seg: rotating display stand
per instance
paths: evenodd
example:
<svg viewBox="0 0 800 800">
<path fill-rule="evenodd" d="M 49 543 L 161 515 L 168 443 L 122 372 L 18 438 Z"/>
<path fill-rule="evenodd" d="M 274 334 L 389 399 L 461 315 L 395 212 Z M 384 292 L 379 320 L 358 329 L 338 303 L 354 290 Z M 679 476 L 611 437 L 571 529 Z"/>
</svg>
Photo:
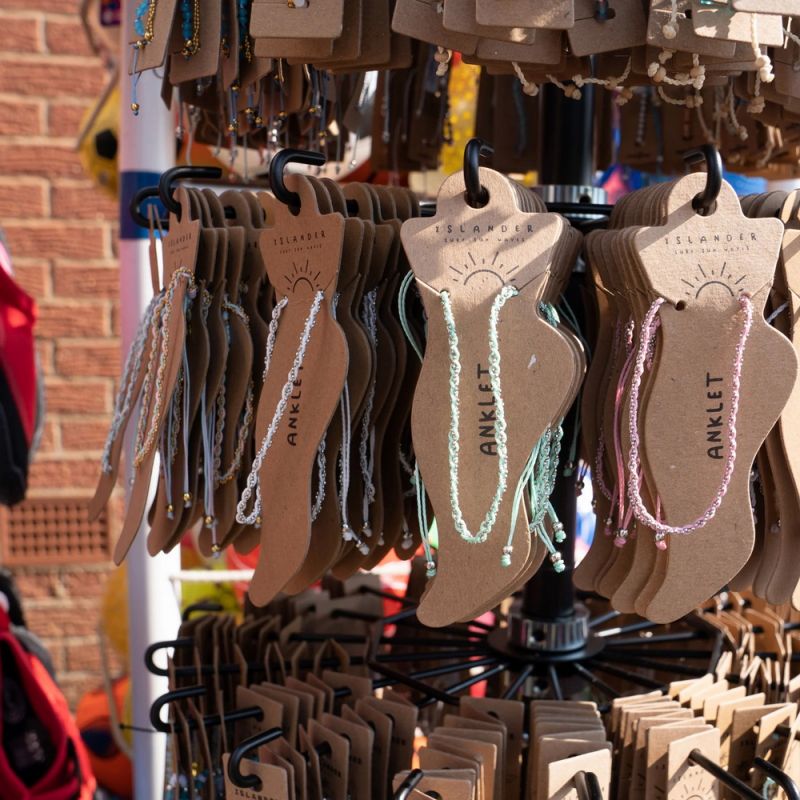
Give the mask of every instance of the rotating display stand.
<svg viewBox="0 0 800 800">
<path fill-rule="evenodd" d="M 457 706 L 459 695 L 479 684 L 486 684 L 489 695 L 506 698 L 595 698 L 601 706 L 625 693 L 663 688 L 674 679 L 698 677 L 714 670 L 726 645 L 722 633 L 696 613 L 666 626 L 610 609 L 605 599 L 576 592 L 572 581 L 577 521 L 577 469 L 564 469 L 568 454 L 563 453 L 551 502 L 567 536 L 561 548 L 565 570 L 557 573 L 548 559 L 514 601 L 510 610 L 496 627 L 479 620 L 438 629 L 427 629 L 416 620 L 416 601 L 366 587 L 361 590 L 401 604 L 402 610 L 381 618 L 339 609 L 334 615 L 374 624 L 372 636 L 293 633 L 289 641 L 314 643 L 332 638 L 343 644 L 367 646 L 367 656 L 352 658 L 353 665 L 366 663 L 378 676 L 373 688 L 402 685 L 410 689 L 421 708 L 439 702 Z M 602 192 L 593 187 L 594 93 L 588 85 L 579 101 L 568 99 L 553 85 L 542 88 L 541 139 L 540 191 L 550 210 L 563 214 L 579 229 L 604 226 L 613 207 L 600 203 Z M 179 167 L 164 174 L 159 189 L 143 189 L 134 199 L 131 210 L 138 224 L 147 224 L 140 203 L 159 194 L 169 208 L 173 182 L 182 178 L 201 180 L 219 178 L 219 169 Z M 283 150 L 271 160 L 270 184 L 277 197 L 286 191 L 282 177 L 287 162 L 316 163 L 311 152 Z M 565 293 L 581 325 L 587 292 L 580 260 Z M 473 139 L 465 154 L 465 181 L 479 191 L 477 157 L 489 150 Z M 154 642 L 144 658 L 151 673 L 165 674 L 152 660 L 160 648 L 190 646 L 192 641 Z M 718 154 L 705 153 L 709 168 L 708 193 L 722 180 Z M 563 422 L 565 439 L 571 440 L 576 423 L 574 406 Z M 170 692 L 150 714 L 155 728 L 164 703 L 179 698 Z M 250 665 L 257 673 L 264 665 Z M 434 210 L 426 205 L 424 215 Z M 239 665 L 229 665 L 232 673 Z"/>
<path fill-rule="evenodd" d="M 700 613 L 666 626 L 609 609 L 604 599 L 577 593 L 572 581 L 577 525 L 577 469 L 564 469 L 568 455 L 563 451 L 551 503 L 567 534 L 561 549 L 565 570 L 557 573 L 548 559 L 515 600 L 503 627 L 493 627 L 476 622 L 434 630 L 426 653 L 424 637 L 413 653 L 381 643 L 387 625 L 412 624 L 413 606 L 383 620 L 369 666 L 385 678 L 425 695 L 422 706 L 439 700 L 457 705 L 457 695 L 480 683 L 490 683 L 494 693 L 508 700 L 517 697 L 565 699 L 590 692 L 601 704 L 625 693 L 663 688 L 672 680 L 699 676 L 714 670 L 724 647 L 723 634 L 704 623 Z M 611 206 L 595 202 L 605 197 L 593 186 L 594 116 L 595 93 L 590 85 L 584 88 L 581 100 L 568 99 L 554 86 L 543 86 L 541 94 L 541 137 L 540 192 L 551 211 L 560 212 L 581 229 L 605 225 Z M 586 297 L 580 262 L 566 290 L 567 299 L 582 324 Z M 415 659 L 434 665 L 408 673 L 389 665 Z M 709 158 L 709 190 L 721 179 L 720 157 Z M 574 406 L 563 423 L 565 440 L 570 441 L 576 422 Z M 468 670 L 472 673 L 464 679 L 442 687 L 436 679 Z"/>
</svg>

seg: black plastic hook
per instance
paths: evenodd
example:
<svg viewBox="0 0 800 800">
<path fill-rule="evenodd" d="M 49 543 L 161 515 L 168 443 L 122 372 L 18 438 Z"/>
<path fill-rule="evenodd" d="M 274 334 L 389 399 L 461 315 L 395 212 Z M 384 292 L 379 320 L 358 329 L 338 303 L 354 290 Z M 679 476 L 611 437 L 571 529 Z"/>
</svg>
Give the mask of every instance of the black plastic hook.
<svg viewBox="0 0 800 800">
<path fill-rule="evenodd" d="M 722 161 L 718 150 L 712 144 L 704 144 L 688 151 L 684 155 L 684 159 L 688 166 L 702 162 L 706 163 L 706 184 L 704 190 L 693 198 L 692 205 L 693 209 L 704 216 L 713 212 L 721 189 L 723 178 L 723 170 Z"/>
<path fill-rule="evenodd" d="M 398 788 L 393 797 L 393 800 L 407 800 L 413 790 L 420 782 L 424 776 L 424 772 L 420 769 L 412 769 L 408 774 Z"/>
<path fill-rule="evenodd" d="M 800 800 L 800 790 L 796 782 L 784 771 L 775 765 L 760 757 L 756 757 L 754 761 L 754 766 L 760 769 L 779 786 L 782 788 L 789 800 Z"/>
<path fill-rule="evenodd" d="M 277 152 L 271 160 L 269 168 L 269 181 L 272 192 L 279 201 L 292 208 L 299 208 L 301 200 L 298 194 L 287 189 L 284 182 L 284 170 L 289 163 L 296 163 L 322 167 L 326 161 L 325 155 L 319 152 L 297 149 L 287 148 Z"/>
<path fill-rule="evenodd" d="M 176 181 L 189 179 L 196 180 L 219 180 L 222 176 L 222 169 L 218 167 L 194 166 L 179 166 L 167 170 L 163 173 L 159 181 L 159 194 L 162 201 L 168 211 L 177 215 L 180 214 L 180 206 L 174 197 L 173 186 Z"/>
<path fill-rule="evenodd" d="M 156 731 L 167 733 L 173 732 L 173 726 L 169 723 L 164 721 L 161 716 L 161 709 L 169 703 L 184 699 L 188 699 L 205 695 L 207 690 L 204 686 L 198 685 L 174 690 L 166 693 L 155 700 L 150 709 L 150 720 L 153 727 Z M 255 705 L 233 711 L 224 715 L 218 714 L 207 715 L 203 717 L 202 723 L 204 727 L 211 728 L 223 724 L 227 724 L 247 719 L 254 719 L 260 722 L 263 718 L 263 710 Z M 188 721 L 190 729 L 197 729 L 197 724 L 193 718 Z"/>
<path fill-rule="evenodd" d="M 205 695 L 206 691 L 205 687 L 198 685 L 174 690 L 166 693 L 157 698 L 153 703 L 150 710 L 150 722 L 154 729 L 160 732 L 167 733 L 172 732 L 172 725 L 161 718 L 161 709 L 168 704 L 179 700 L 199 697 Z"/>
<path fill-rule="evenodd" d="M 281 737 L 284 732 L 279 728 L 273 728 L 243 740 L 230 754 L 227 769 L 229 778 L 234 785 L 241 788 L 252 789 L 258 792 L 262 787 L 262 782 L 257 775 L 244 775 L 241 771 L 241 762 L 249 753 Z"/>
<path fill-rule="evenodd" d="M 734 793 L 745 800 L 763 800 L 762 795 L 745 783 L 731 774 L 725 769 L 704 755 L 699 749 L 694 749 L 689 753 L 688 760 L 708 772 L 726 786 Z"/>
<path fill-rule="evenodd" d="M 578 771 L 573 778 L 579 800 L 603 800 L 602 789 L 597 775 L 593 772 Z"/>
<path fill-rule="evenodd" d="M 184 637 L 179 639 L 156 642 L 149 645 L 146 649 L 144 655 L 144 660 L 146 668 L 151 674 L 159 676 L 169 676 L 168 670 L 155 664 L 154 659 L 154 654 L 160 650 L 172 648 L 177 649 L 182 649 L 191 647 L 194 643 L 193 637 Z"/>
<path fill-rule="evenodd" d="M 150 228 L 150 221 L 142 212 L 142 205 L 148 200 L 160 198 L 158 187 L 150 186 L 138 190 L 131 199 L 129 210 L 133 221 L 142 228 Z M 162 229 L 168 229 L 168 220 L 161 219 L 160 221 Z"/>
<path fill-rule="evenodd" d="M 224 610 L 222 604 L 216 601 L 210 600 L 202 600 L 187 606 L 182 615 L 182 620 L 185 622 L 189 620 L 192 614 L 202 612 L 210 613 L 221 612 Z"/>
<path fill-rule="evenodd" d="M 481 139 L 474 137 L 468 141 L 465 147 L 463 167 L 466 190 L 466 201 L 472 208 L 480 208 L 486 205 L 489 199 L 488 192 L 480 183 L 479 166 L 480 157 L 490 157 L 494 151 L 493 147 Z"/>
</svg>

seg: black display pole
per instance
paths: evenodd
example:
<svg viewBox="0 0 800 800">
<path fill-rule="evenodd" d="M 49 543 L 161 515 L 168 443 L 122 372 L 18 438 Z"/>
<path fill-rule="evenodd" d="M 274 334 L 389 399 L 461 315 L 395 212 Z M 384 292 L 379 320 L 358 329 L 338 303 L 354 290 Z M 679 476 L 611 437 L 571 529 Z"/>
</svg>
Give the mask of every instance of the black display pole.
<svg viewBox="0 0 800 800">
<path fill-rule="evenodd" d="M 591 186 L 594 178 L 594 86 L 583 86 L 581 100 L 570 99 L 555 85 L 547 84 L 542 87 L 540 103 L 541 153 L 539 183 L 544 186 Z M 561 455 L 557 479 L 551 501 L 566 534 L 566 540 L 557 547 L 563 556 L 565 571 L 557 573 L 548 559 L 524 589 L 521 609 L 523 616 L 536 620 L 556 621 L 572 617 L 575 612 L 575 597 L 572 579 L 577 518 L 577 464 L 565 475 L 574 430 L 576 406 L 572 407 L 564 421 Z M 573 274 L 566 292 L 568 301 L 582 324 L 583 301 L 581 295 L 582 275 Z"/>
<path fill-rule="evenodd" d="M 567 98 L 558 86 L 548 83 L 542 86 L 540 92 L 540 154 L 539 181 L 540 185 L 591 186 L 594 178 L 594 85 L 588 84 L 581 88 L 582 97 L 578 100 Z"/>
</svg>

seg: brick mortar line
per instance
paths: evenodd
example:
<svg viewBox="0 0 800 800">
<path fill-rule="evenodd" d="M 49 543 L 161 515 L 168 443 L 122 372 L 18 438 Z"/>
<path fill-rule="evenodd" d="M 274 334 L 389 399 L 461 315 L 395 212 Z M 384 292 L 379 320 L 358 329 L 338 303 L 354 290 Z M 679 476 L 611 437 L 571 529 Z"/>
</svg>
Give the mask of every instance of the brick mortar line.
<svg viewBox="0 0 800 800">
<path fill-rule="evenodd" d="M 56 296 L 42 300 L 39 303 L 40 307 L 59 308 L 67 309 L 72 308 L 83 308 L 87 306 L 104 310 L 109 310 L 113 301 L 109 298 L 89 296 L 85 298 L 77 298 L 69 296 L 56 295 Z M 84 338 L 82 337 L 67 337 L 70 338 Z"/>
<path fill-rule="evenodd" d="M 97 56 L 83 56 L 68 54 L 8 52 L 0 52 L 0 62 L 18 62 L 56 67 L 61 66 L 73 66 L 91 68 L 102 68 L 102 59 Z"/>
<path fill-rule="evenodd" d="M 0 175 L 0 185 L 16 186 L 37 187 L 45 189 L 49 189 L 53 182 L 47 178 L 40 176 L 26 176 L 22 175 L 17 178 L 4 175 Z M 0 105 L 4 101 L 0 98 Z"/>
<path fill-rule="evenodd" d="M 101 229 L 105 231 L 113 229 L 116 227 L 110 219 L 101 218 L 97 220 L 85 220 L 50 218 L 45 218 L 41 219 L 26 219 L 19 223 L 15 223 L 15 227 L 34 229 L 42 229 L 55 226 L 62 228 L 66 228 L 85 231 L 88 228 L 92 228 Z M 97 261 L 108 261 L 113 260 L 112 257 L 107 256 L 97 257 Z M 41 260 L 49 260 L 51 261 L 60 260 L 59 257 L 49 257 Z M 4 227 L 9 227 L 8 220 L 4 220 Z M 34 261 L 36 257 L 30 256 Z"/>
<path fill-rule="evenodd" d="M 28 146 L 33 147 L 40 146 L 55 147 L 77 153 L 76 144 L 76 139 L 73 137 L 59 136 L 53 136 L 45 134 L 33 135 L 16 135 L 6 134 L 0 136 L 0 144 L 12 146 Z"/>
</svg>

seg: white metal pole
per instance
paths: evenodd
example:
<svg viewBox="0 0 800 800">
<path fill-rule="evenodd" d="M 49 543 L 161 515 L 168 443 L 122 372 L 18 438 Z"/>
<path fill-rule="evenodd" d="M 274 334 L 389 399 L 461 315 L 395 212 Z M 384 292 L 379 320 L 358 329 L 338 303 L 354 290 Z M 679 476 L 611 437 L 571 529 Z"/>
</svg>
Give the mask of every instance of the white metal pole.
<svg viewBox="0 0 800 800">
<path fill-rule="evenodd" d="M 123 353 L 127 354 L 142 314 L 152 294 L 146 233 L 132 224 L 129 209 L 130 199 L 141 186 L 156 184 L 162 171 L 174 165 L 175 145 L 175 121 L 160 98 L 161 80 L 152 72 L 142 74 L 137 86 L 138 117 L 131 112 L 131 80 L 126 74 L 132 36 L 132 18 L 136 0 L 123 0 L 122 11 L 120 138 L 118 152 L 120 176 L 120 309 Z M 180 569 L 179 547 L 170 554 L 151 558 L 146 551 L 147 526 L 145 521 L 127 557 L 129 620 L 129 643 L 133 725 L 144 730 L 133 732 L 133 761 L 135 800 L 162 800 L 164 787 L 166 735 L 145 732 L 150 727 L 149 710 L 153 700 L 167 689 L 167 679 L 153 676 L 145 669 L 143 657 L 146 646 L 155 641 L 175 638 L 181 615 L 169 577 Z"/>
</svg>

